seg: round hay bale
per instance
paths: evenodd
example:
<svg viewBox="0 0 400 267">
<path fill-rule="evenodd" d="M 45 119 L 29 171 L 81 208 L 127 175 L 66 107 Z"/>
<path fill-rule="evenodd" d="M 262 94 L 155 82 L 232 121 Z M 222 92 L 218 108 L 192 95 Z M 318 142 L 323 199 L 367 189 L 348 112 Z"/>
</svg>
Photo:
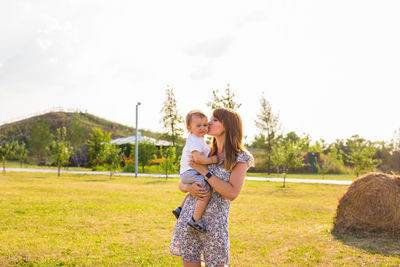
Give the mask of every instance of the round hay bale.
<svg viewBox="0 0 400 267">
<path fill-rule="evenodd" d="M 398 176 L 381 173 L 368 173 L 354 181 L 349 187 L 347 191 L 339 201 L 334 222 L 334 232 L 340 232 L 352 231 L 363 232 L 385 232 L 400 233 L 400 177 Z"/>
</svg>

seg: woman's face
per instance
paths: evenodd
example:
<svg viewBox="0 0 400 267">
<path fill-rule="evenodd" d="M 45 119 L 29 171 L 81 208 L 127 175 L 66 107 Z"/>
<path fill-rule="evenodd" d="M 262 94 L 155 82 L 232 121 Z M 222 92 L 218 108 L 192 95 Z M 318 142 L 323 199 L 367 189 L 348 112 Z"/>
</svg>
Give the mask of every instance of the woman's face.
<svg viewBox="0 0 400 267">
<path fill-rule="evenodd" d="M 216 137 L 222 135 L 225 133 L 225 129 L 221 121 L 220 121 L 216 118 L 213 116 L 212 116 L 208 124 L 208 133 L 206 134 Z"/>
</svg>

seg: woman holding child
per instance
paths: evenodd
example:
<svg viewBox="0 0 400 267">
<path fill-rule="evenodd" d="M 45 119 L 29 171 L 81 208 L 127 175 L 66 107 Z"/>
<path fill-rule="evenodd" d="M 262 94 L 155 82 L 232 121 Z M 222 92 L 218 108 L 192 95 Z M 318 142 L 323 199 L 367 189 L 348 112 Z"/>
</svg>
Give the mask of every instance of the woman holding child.
<svg viewBox="0 0 400 267">
<path fill-rule="evenodd" d="M 213 137 L 209 157 L 217 156 L 218 163 L 203 165 L 191 161 L 191 167 L 204 177 L 211 188 L 203 187 L 200 182 L 190 183 L 179 182 L 179 187 L 182 192 L 189 192 L 190 194 L 185 201 L 174 230 L 171 241 L 170 250 L 172 254 L 182 257 L 183 266 L 201 266 L 201 258 L 203 258 L 207 267 L 229 265 L 229 246 L 228 221 L 230 202 L 239 195 L 242 188 L 247 170 L 253 163 L 253 157 L 245 148 L 242 142 L 243 135 L 241 118 L 235 111 L 223 108 L 214 109 L 211 119 L 208 124 L 208 135 Z M 196 200 L 202 200 L 210 198 L 201 219 L 207 232 L 203 233 L 187 225 L 192 220 L 196 205 Z"/>
</svg>

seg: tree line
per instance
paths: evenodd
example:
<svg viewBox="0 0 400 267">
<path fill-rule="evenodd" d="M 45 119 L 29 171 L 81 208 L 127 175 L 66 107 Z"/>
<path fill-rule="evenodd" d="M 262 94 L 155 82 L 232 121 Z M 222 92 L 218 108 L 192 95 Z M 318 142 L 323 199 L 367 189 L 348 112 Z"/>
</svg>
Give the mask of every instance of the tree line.
<svg viewBox="0 0 400 267">
<path fill-rule="evenodd" d="M 312 144 L 309 134 L 299 135 L 295 132 L 284 133 L 278 116 L 273 111 L 271 106 L 263 94 L 260 100 L 260 106 L 255 125 L 259 131 L 252 142 L 246 145 L 255 156 L 255 166 L 248 171 L 255 172 L 279 173 L 294 172 L 304 173 L 317 172 L 323 175 L 328 174 L 346 174 L 353 173 L 357 176 L 366 171 L 400 172 L 400 132 L 395 132 L 393 140 L 389 142 L 373 142 L 356 135 L 346 139 L 338 139 L 334 142 L 329 144 L 322 138 Z M 173 141 L 175 146 L 183 131 L 183 120 L 178 111 L 173 89 L 169 86 L 166 91 L 167 97 L 162 110 L 164 114 L 162 121 L 166 133 L 166 137 Z M 235 94 L 228 83 L 226 89 L 221 93 L 217 90 L 212 90 L 212 100 L 206 105 L 212 109 L 223 107 L 237 110 L 243 105 L 235 100 Z"/>
<path fill-rule="evenodd" d="M 249 147 L 256 152 L 263 154 L 263 159 L 259 160 L 255 167 L 256 171 L 266 171 L 269 175 L 274 168 L 277 173 L 284 173 L 288 171 L 295 172 L 311 172 L 310 165 L 314 163 L 315 171 L 324 175 L 328 173 L 335 174 L 354 173 L 357 177 L 362 173 L 369 171 L 400 172 L 400 137 L 399 132 L 395 132 L 394 137 L 390 142 L 379 141 L 375 142 L 370 141 L 357 135 L 354 135 L 347 139 L 338 139 L 329 144 L 325 140 L 321 139 L 312 144 L 309 134 L 298 135 L 294 132 L 290 132 L 285 135 L 282 131 L 278 116 L 273 114 L 271 106 L 263 95 L 260 101 L 261 106 L 255 123 L 260 132 Z M 305 162 L 305 158 L 312 152 L 319 156 L 314 159 L 316 162 Z"/>
<path fill-rule="evenodd" d="M 39 118 L 33 126 L 27 142 L 22 140 L 9 142 L 3 140 L 0 144 L 0 156 L 2 160 L 4 173 L 7 160 L 19 160 L 21 168 L 28 156 L 33 157 L 38 165 L 55 165 L 58 169 L 58 175 L 60 175 L 60 169 L 64 166 L 90 167 L 94 170 L 102 170 L 106 169 L 110 171 L 110 179 L 116 168 L 131 172 L 134 170 L 135 144 L 114 145 L 110 143 L 112 133 L 107 133 L 98 128 L 93 128 L 87 139 L 80 121 L 74 117 L 67 127 L 64 126 L 56 129 L 54 133 L 51 132 L 49 124 L 43 119 Z M 139 149 L 138 162 L 144 172 L 146 166 L 155 162 L 166 176 L 171 173 L 177 172 L 179 168 L 180 158 L 184 143 L 182 136 L 184 130 L 183 117 L 179 114 L 173 88 L 168 86 L 166 90 L 165 100 L 161 109 L 162 116 L 160 120 L 165 131 L 161 138 L 170 141 L 173 146 L 157 147 L 153 143 L 146 141 L 139 142 Z M 231 108 L 240 107 L 233 100 L 234 94 L 228 85 L 225 95 L 219 94 L 218 90 L 213 90 L 213 100 L 208 104 L 212 109 L 223 105 Z"/>
<path fill-rule="evenodd" d="M 255 166 L 248 171 L 257 172 L 277 173 L 298 172 L 317 172 L 323 175 L 330 173 L 334 174 L 349 173 L 353 172 L 357 176 L 366 171 L 377 170 L 388 172 L 400 172 L 400 133 L 396 132 L 391 142 L 373 142 L 356 135 L 345 140 L 339 139 L 329 144 L 322 139 L 312 144 L 310 136 L 306 134 L 299 135 L 295 132 L 283 133 L 279 118 L 273 111 L 267 99 L 262 95 L 255 125 L 259 131 L 252 142 L 246 145 L 255 157 Z M 29 155 L 35 158 L 38 165 L 44 165 L 48 158 L 53 165 L 58 166 L 58 175 L 62 166 L 83 166 L 90 167 L 95 170 L 110 170 L 110 179 L 115 169 L 121 169 L 132 172 L 134 167 L 134 144 L 127 144 L 118 146 L 110 143 L 112 133 L 106 133 L 98 128 L 93 128 L 88 140 L 85 136 L 83 128 L 78 118 L 74 118 L 68 126 L 58 128 L 53 134 L 45 120 L 39 118 L 33 126 L 29 139 L 26 143 L 22 141 L 0 142 L 0 156 L 2 160 L 4 172 L 7 159 L 19 160 L 21 167 Z M 165 100 L 161 109 L 161 117 L 160 121 L 165 131 L 161 138 L 170 141 L 173 146 L 157 147 L 153 143 L 146 141 L 139 143 L 139 163 L 144 173 L 146 165 L 157 164 L 160 170 L 166 174 L 177 172 L 179 168 L 180 157 L 184 143 L 182 136 L 184 131 L 184 119 L 179 113 L 173 87 L 167 86 L 165 93 Z M 224 91 L 213 90 L 211 100 L 205 104 L 212 109 L 223 107 L 237 110 L 243 105 L 235 100 L 235 94 L 228 83 Z"/>
</svg>

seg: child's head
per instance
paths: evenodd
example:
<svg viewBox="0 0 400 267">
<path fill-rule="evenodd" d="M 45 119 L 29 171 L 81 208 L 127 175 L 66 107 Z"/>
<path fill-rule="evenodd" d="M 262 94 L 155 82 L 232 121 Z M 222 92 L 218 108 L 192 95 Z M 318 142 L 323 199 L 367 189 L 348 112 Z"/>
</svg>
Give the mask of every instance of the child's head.
<svg viewBox="0 0 400 267">
<path fill-rule="evenodd" d="M 205 133 L 206 135 L 208 131 L 208 119 L 206 115 L 202 112 L 198 110 L 194 110 L 189 112 L 186 116 L 186 126 L 188 131 L 193 134 L 199 137 L 204 137 Z"/>
</svg>

